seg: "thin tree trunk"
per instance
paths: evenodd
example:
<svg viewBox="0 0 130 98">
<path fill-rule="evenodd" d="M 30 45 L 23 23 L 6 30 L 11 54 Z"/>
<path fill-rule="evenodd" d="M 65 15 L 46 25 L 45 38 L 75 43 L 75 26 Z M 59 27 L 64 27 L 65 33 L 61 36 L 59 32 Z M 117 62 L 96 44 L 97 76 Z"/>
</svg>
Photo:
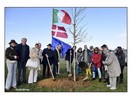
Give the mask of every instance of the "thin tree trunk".
<svg viewBox="0 0 130 98">
<path fill-rule="evenodd" d="M 75 53 L 75 41 L 76 35 L 75 37 L 76 33 L 76 26 L 75 28 L 76 24 L 76 9 L 75 7 L 75 11 L 74 22 L 74 81 L 76 81 L 76 80 L 75 67 L 75 56 L 76 58 Z"/>
</svg>

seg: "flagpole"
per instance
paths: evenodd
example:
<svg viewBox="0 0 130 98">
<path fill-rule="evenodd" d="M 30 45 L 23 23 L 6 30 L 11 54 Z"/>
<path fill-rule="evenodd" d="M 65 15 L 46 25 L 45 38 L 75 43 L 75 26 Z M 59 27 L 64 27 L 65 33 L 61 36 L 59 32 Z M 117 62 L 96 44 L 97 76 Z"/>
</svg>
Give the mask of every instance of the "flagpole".
<svg viewBox="0 0 130 98">
<path fill-rule="evenodd" d="M 75 55 L 75 37 L 76 33 L 76 29 L 75 25 L 76 27 L 75 23 L 76 25 L 75 21 L 77 20 L 74 20 L 74 81 L 76 81 L 76 77 L 75 70 L 75 62 L 76 64 L 75 59 L 76 56 Z M 76 7 L 75 9 L 75 15 L 76 13 Z"/>
</svg>

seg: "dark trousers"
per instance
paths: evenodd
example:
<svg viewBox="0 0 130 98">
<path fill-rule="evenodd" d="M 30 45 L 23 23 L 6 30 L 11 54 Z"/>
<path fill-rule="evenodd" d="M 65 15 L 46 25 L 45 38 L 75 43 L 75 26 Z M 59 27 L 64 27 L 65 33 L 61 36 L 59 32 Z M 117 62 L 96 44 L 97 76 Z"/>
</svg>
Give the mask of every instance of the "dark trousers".
<svg viewBox="0 0 130 98">
<path fill-rule="evenodd" d="M 59 66 L 57 62 L 57 64 L 55 64 L 57 74 L 58 73 L 58 69 L 59 71 L 58 66 Z"/>
<path fill-rule="evenodd" d="M 53 64 L 53 73 L 55 79 L 56 77 L 56 72 L 58 72 L 57 65 L 58 67 L 58 62 L 57 64 Z"/>
<path fill-rule="evenodd" d="M 21 75 L 22 73 L 22 78 L 23 82 L 26 82 L 26 61 L 19 61 L 18 64 L 17 69 L 18 67 L 18 72 L 17 76 L 18 74 L 17 79 L 18 77 L 17 81 L 20 82 Z"/>
<path fill-rule="evenodd" d="M 43 65 L 43 78 L 45 78 L 46 70 L 47 68 L 47 75 L 49 78 L 50 74 L 50 70 L 49 65 Z"/>
<path fill-rule="evenodd" d="M 120 82 L 123 82 L 123 74 L 124 66 L 120 66 L 121 70 L 120 78 Z"/>
</svg>

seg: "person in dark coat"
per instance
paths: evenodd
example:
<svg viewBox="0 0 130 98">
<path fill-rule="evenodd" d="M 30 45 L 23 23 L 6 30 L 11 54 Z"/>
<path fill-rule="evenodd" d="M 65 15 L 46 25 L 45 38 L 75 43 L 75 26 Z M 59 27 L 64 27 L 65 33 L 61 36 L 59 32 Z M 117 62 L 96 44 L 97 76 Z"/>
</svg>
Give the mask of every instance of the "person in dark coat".
<svg viewBox="0 0 130 98">
<path fill-rule="evenodd" d="M 71 65 L 73 61 L 74 55 L 74 48 L 76 51 L 76 46 L 74 46 L 70 49 L 68 49 L 65 55 L 66 64 L 68 76 L 69 76 L 73 75 L 71 73 Z"/>
<path fill-rule="evenodd" d="M 11 40 L 9 44 L 10 44 L 10 47 L 7 48 L 5 52 L 6 62 L 6 64 L 8 72 L 6 80 L 5 88 L 7 92 L 8 91 L 12 88 L 10 87 L 16 88 L 17 84 L 16 79 L 16 74 L 17 64 L 17 60 L 18 58 L 17 53 L 15 48 L 17 43 L 16 42 L 15 40 Z"/>
<path fill-rule="evenodd" d="M 103 82 L 107 82 L 109 85 L 109 76 L 107 70 L 108 70 L 107 65 L 103 64 L 102 62 L 105 61 L 107 56 L 106 57 L 105 51 L 108 50 L 108 46 L 105 44 L 104 44 L 101 46 L 102 50 L 102 54 L 101 61 L 102 65 L 103 69 L 102 67 L 102 73 L 104 73 L 104 75 L 105 81 Z"/>
<path fill-rule="evenodd" d="M 26 44 L 27 40 L 26 38 L 22 38 L 21 43 L 22 44 L 18 44 L 16 48 L 19 58 L 18 61 L 18 78 L 17 76 L 18 79 L 17 80 L 19 86 L 21 82 L 20 77 L 21 79 L 21 72 L 22 74 L 22 82 L 26 83 L 26 63 L 29 58 L 29 52 L 30 54 L 29 46 Z"/>
<path fill-rule="evenodd" d="M 82 53 L 83 53 L 83 60 L 85 63 L 89 65 L 91 62 L 91 59 L 92 53 L 87 47 L 87 45 L 84 45 L 84 49 Z M 88 64 L 88 63 L 89 63 L 89 64 Z"/>
<path fill-rule="evenodd" d="M 81 70 L 79 66 L 79 64 L 82 60 L 82 48 L 80 48 L 82 47 L 78 48 L 76 55 L 76 75 L 80 74 L 78 73 L 81 72 Z"/>
<path fill-rule="evenodd" d="M 53 58 L 53 52 L 52 48 L 51 50 L 52 46 L 53 45 L 49 44 L 48 43 L 47 48 L 44 49 L 42 54 L 43 58 L 42 65 L 43 63 L 43 80 L 45 78 L 46 68 L 47 66 L 47 75 L 49 78 L 50 74 L 50 71 L 47 59 L 47 56 L 51 65 L 52 64 Z"/>
<path fill-rule="evenodd" d="M 62 46 L 60 45 L 59 44 L 55 50 L 54 49 L 53 55 L 54 53 L 53 58 L 54 56 L 53 63 L 53 73 L 55 79 L 56 77 L 56 73 L 59 74 L 59 70 L 60 56 L 60 51 Z"/>
<path fill-rule="evenodd" d="M 123 72 L 125 64 L 125 55 L 121 47 L 117 47 L 117 52 L 115 53 L 119 61 L 121 70 L 120 79 L 120 84 L 124 83 L 123 82 Z"/>
</svg>

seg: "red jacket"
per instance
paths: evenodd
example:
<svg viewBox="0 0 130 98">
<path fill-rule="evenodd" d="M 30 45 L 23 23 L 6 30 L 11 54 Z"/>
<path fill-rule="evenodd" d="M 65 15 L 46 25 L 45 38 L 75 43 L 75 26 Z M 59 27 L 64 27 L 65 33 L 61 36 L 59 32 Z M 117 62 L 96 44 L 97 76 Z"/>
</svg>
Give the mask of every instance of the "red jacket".
<svg viewBox="0 0 130 98">
<path fill-rule="evenodd" d="M 95 63 L 97 66 L 97 68 L 101 68 L 101 54 L 99 53 L 97 54 L 93 53 L 92 56 L 91 60 L 92 62 L 92 67 L 93 67 Z"/>
</svg>

